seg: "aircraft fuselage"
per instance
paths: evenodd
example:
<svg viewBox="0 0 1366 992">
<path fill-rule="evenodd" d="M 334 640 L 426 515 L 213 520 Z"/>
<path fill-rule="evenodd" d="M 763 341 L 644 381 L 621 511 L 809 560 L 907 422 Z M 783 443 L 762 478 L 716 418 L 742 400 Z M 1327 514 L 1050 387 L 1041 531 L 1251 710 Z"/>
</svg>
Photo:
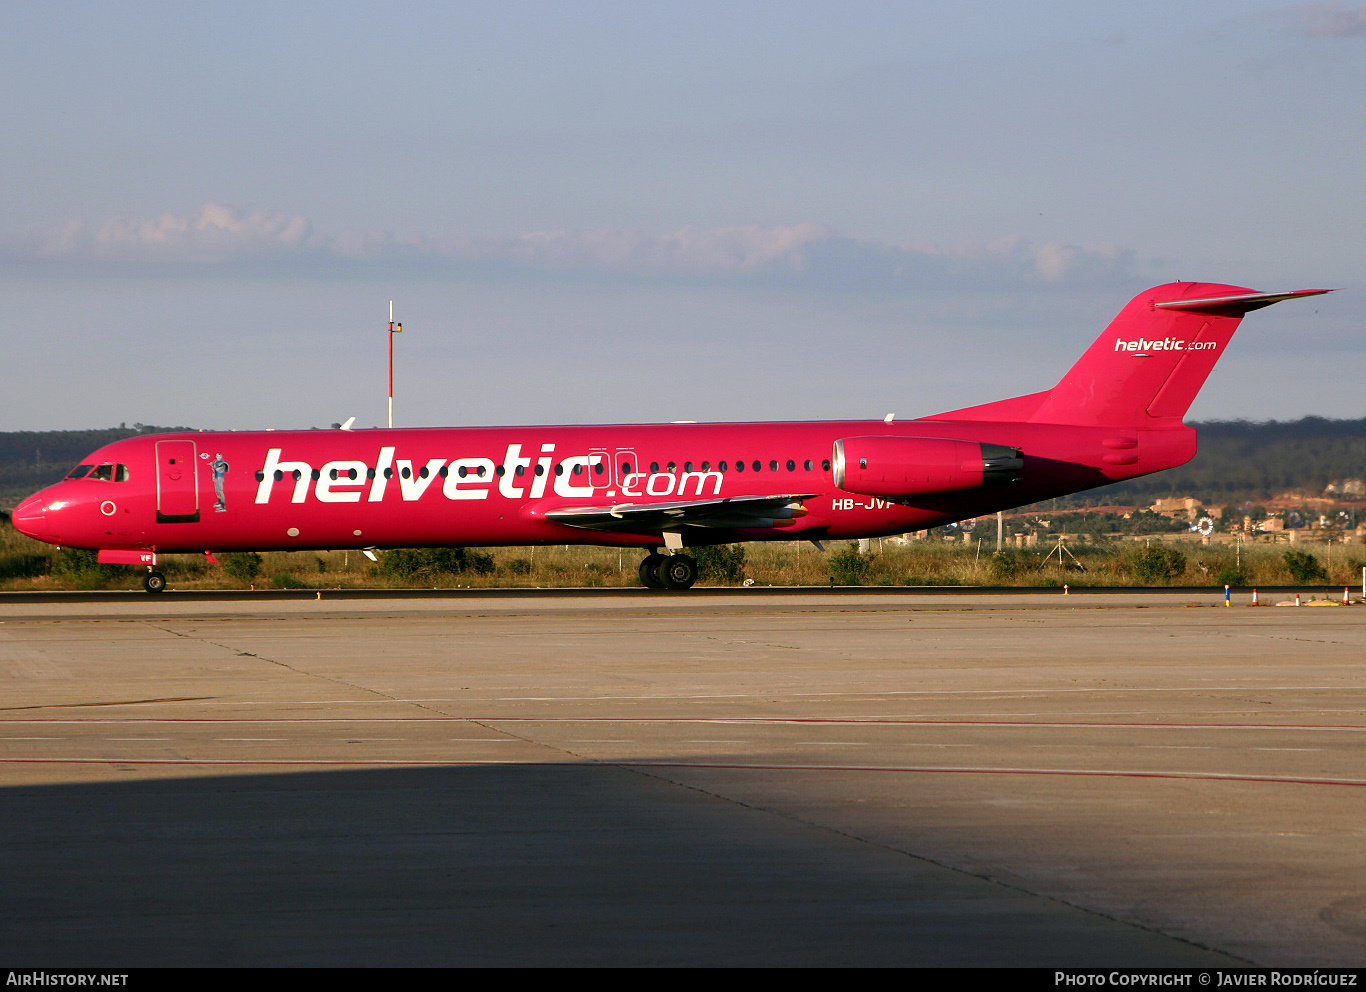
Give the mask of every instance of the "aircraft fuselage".
<svg viewBox="0 0 1366 992">
<path fill-rule="evenodd" d="M 134 437 L 105 446 L 82 463 L 94 466 L 84 477 L 68 479 L 28 499 L 15 513 L 15 523 L 32 536 L 64 546 L 173 553 L 231 549 L 286 550 L 452 545 L 595 544 L 648 547 L 662 544 L 660 533 L 586 530 L 546 517 L 549 512 L 573 507 L 801 495 L 806 514 L 764 527 L 689 528 L 688 543 L 869 537 L 917 530 L 1173 467 L 1194 456 L 1195 431 L 1184 426 L 1158 431 L 1015 423 L 880 420 L 835 422 L 185 433 Z M 835 486 L 832 450 L 839 439 L 873 436 L 953 439 L 1019 448 L 1025 464 L 1017 482 L 889 500 Z"/>
</svg>

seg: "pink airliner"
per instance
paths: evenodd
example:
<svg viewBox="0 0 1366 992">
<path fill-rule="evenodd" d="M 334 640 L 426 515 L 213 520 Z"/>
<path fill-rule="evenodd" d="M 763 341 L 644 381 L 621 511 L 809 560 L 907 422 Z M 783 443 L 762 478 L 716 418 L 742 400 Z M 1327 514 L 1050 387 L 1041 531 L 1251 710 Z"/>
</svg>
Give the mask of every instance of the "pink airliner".
<svg viewBox="0 0 1366 992">
<path fill-rule="evenodd" d="M 784 422 L 152 434 L 118 441 L 95 451 L 64 480 L 21 502 L 12 517 L 20 532 L 49 543 L 98 551 L 100 562 L 146 565 L 145 589 L 164 590 L 159 555 L 237 550 L 376 549 L 401 547 L 588 544 L 648 549 L 639 576 L 651 588 L 687 589 L 699 574 L 687 547 L 747 541 L 840 539 L 889 535 L 937 526 L 1180 466 L 1196 453 L 1196 433 L 1182 419 L 1246 312 L 1327 289 L 1268 294 L 1221 284 L 1175 283 L 1154 287 L 1134 298 L 1055 387 L 1044 391 L 913 420 Z"/>
</svg>

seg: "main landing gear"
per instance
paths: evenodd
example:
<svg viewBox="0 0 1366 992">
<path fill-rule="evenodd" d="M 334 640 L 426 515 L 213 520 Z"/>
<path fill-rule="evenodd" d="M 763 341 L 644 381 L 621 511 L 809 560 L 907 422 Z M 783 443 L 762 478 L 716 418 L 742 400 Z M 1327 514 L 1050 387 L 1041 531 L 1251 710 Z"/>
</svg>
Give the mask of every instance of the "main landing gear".
<svg viewBox="0 0 1366 992">
<path fill-rule="evenodd" d="M 166 586 L 166 576 L 161 572 L 154 569 L 149 569 L 143 580 L 143 585 L 146 592 L 153 594 L 157 594 L 163 592 Z"/>
<path fill-rule="evenodd" d="M 698 566 L 696 560 L 685 554 L 663 555 L 653 550 L 639 565 L 639 577 L 646 587 L 656 589 L 684 590 L 690 588 L 698 579 Z"/>
</svg>

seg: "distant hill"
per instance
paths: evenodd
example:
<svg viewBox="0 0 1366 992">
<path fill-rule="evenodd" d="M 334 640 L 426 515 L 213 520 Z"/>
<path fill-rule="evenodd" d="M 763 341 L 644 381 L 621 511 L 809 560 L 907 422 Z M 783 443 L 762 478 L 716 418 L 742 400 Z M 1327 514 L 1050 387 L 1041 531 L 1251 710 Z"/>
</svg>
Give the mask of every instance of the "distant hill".
<svg viewBox="0 0 1366 992">
<path fill-rule="evenodd" d="M 130 426 L 79 431 L 22 432 L 0 432 L 0 507 L 10 509 L 26 496 L 63 478 L 83 458 L 102 446 L 124 438 L 143 434 L 190 430 L 184 427 L 164 427 L 137 424 Z"/>
<path fill-rule="evenodd" d="M 1199 454 L 1187 466 L 1067 498 L 1070 505 L 1145 503 L 1162 496 L 1196 496 L 1213 506 L 1263 499 L 1294 489 L 1317 495 L 1331 482 L 1347 478 L 1366 479 L 1366 419 L 1337 420 L 1311 417 L 1287 422 L 1216 421 L 1193 424 L 1200 432 Z M 81 431 L 0 432 L 0 507 L 11 508 L 23 497 L 62 478 L 81 459 L 105 443 L 139 434 L 191 430 L 187 428 L 137 425 Z"/>
<path fill-rule="evenodd" d="M 1081 496 L 1101 502 L 1144 502 L 1163 496 L 1195 496 L 1214 506 L 1266 499 L 1293 489 L 1317 496 L 1333 481 L 1366 478 L 1366 419 L 1334 420 L 1309 416 L 1300 420 L 1283 422 L 1215 421 L 1192 424 L 1199 432 L 1199 452 L 1191 462 L 1179 468 L 1091 491 Z"/>
</svg>

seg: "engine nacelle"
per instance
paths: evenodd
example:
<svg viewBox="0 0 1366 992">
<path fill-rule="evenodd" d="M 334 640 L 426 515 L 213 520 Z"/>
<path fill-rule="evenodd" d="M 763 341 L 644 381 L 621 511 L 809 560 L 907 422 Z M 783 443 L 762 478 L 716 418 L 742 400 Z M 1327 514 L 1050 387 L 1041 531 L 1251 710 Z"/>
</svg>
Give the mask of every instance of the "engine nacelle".
<svg viewBox="0 0 1366 992">
<path fill-rule="evenodd" d="M 834 443 L 833 475 L 836 486 L 848 492 L 881 497 L 899 497 L 966 490 L 1017 480 L 1021 475 L 1023 462 L 1019 449 L 1001 445 L 940 438 L 877 436 L 842 438 Z"/>
</svg>

